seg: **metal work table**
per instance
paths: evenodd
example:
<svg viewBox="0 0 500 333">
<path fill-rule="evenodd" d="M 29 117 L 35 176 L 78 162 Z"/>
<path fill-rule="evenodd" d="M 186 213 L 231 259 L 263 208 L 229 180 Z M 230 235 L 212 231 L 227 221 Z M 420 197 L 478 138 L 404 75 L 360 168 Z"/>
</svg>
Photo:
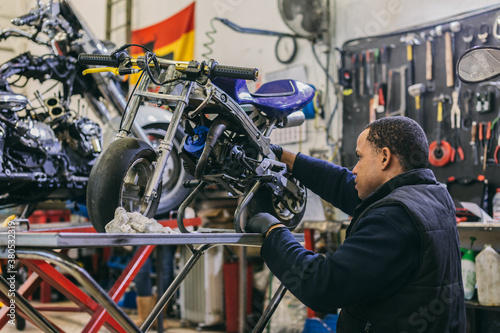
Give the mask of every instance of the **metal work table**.
<svg viewBox="0 0 500 333">
<path fill-rule="evenodd" d="M 261 246 L 264 238 L 259 234 L 250 234 L 203 232 L 176 234 L 116 234 L 94 233 L 70 232 L 43 233 L 31 232 L 16 233 L 16 248 L 32 247 L 47 249 L 54 249 L 96 247 L 138 246 L 149 245 L 180 245 L 189 244 L 194 245 L 201 244 L 205 244 L 253 246 Z M 0 233 L 0 247 L 7 246 L 7 233 Z"/>
<path fill-rule="evenodd" d="M 83 291 L 97 301 L 98 305 L 103 307 L 103 316 L 107 313 L 117 322 L 106 325 L 117 331 L 134 332 L 142 332 L 146 331 L 177 290 L 185 278 L 206 250 L 212 247 L 222 245 L 251 246 L 261 246 L 264 239 L 261 234 L 243 234 L 214 229 L 207 229 L 198 232 L 174 234 L 109 234 L 82 232 L 74 232 L 69 229 L 26 231 L 15 231 L 15 251 L 16 259 L 23 260 L 31 260 L 49 263 L 55 266 L 61 271 L 72 276 L 82 287 Z M 125 245 L 132 246 L 141 246 L 152 249 L 146 254 L 149 255 L 155 245 L 186 245 L 193 254 L 160 299 L 140 328 L 135 325 L 132 321 L 115 302 L 109 294 L 101 288 L 91 276 L 72 259 L 56 250 L 74 248 L 116 247 Z M 16 292 L 16 305 L 31 321 L 45 332 L 60 332 L 57 328 L 35 309 L 20 293 Z M 273 314 L 286 291 L 285 287 L 281 284 L 252 332 L 262 332 Z M 8 254 L 8 232 L 0 232 L 0 258 L 6 258 Z M 5 278 L 0 277 L 0 293 L 6 295 L 9 291 L 9 285 Z M 296 241 L 303 241 L 304 234 L 295 234 Z M 75 231 L 82 230 L 75 227 Z"/>
</svg>

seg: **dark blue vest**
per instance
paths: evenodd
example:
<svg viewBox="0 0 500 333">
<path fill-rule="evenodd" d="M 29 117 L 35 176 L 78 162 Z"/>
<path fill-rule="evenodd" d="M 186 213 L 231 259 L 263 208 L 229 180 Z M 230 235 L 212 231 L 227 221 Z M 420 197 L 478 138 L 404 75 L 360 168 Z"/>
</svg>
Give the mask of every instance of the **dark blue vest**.
<svg viewBox="0 0 500 333">
<path fill-rule="evenodd" d="M 347 231 L 347 238 L 356 232 L 357 222 L 374 208 L 395 205 L 403 206 L 411 217 L 411 221 L 401 221 L 401 223 L 414 223 L 419 232 L 421 240 L 421 253 L 419 267 L 413 279 L 398 292 L 387 298 L 374 302 L 348 307 L 342 310 L 339 318 L 338 333 L 376 332 L 387 333 L 424 333 L 463 333 L 466 328 L 466 318 L 463 287 L 461 277 L 459 238 L 456 225 L 454 204 L 446 188 L 441 184 L 437 183 L 431 170 L 419 169 L 407 172 L 392 179 L 367 198 L 357 207 L 350 226 Z"/>
</svg>

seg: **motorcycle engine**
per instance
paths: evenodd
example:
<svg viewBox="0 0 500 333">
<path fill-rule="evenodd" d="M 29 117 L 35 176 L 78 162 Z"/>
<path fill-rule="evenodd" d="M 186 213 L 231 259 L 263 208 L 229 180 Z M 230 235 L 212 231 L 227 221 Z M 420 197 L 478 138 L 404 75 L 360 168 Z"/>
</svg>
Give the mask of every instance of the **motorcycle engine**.
<svg viewBox="0 0 500 333">
<path fill-rule="evenodd" d="M 83 157 L 96 156 L 102 151 L 101 141 L 102 143 L 102 135 L 100 125 L 85 117 L 82 118 L 76 119 L 60 127 L 61 131 L 58 135 L 61 141 L 67 143 L 69 147 Z"/>
</svg>

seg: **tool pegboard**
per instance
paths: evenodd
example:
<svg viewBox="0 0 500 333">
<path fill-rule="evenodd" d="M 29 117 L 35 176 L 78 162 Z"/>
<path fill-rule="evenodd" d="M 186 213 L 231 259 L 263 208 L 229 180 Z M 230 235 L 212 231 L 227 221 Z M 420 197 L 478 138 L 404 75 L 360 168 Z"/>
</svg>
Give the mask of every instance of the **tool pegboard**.
<svg viewBox="0 0 500 333">
<path fill-rule="evenodd" d="M 456 74 L 456 63 L 462 53 L 469 48 L 480 45 L 500 46 L 500 6 L 493 7 L 448 18 L 444 20 L 402 31 L 347 41 L 342 48 L 342 64 L 339 75 L 343 89 L 343 124 L 342 165 L 352 168 L 357 160 L 355 153 L 356 139 L 363 127 L 373 120 L 394 115 L 404 115 L 416 120 L 423 127 L 432 149 L 430 167 L 440 182 L 446 183 L 449 178 L 474 178 L 485 176 L 489 183 L 490 202 L 496 188 L 500 186 L 500 166 L 495 163 L 494 154 L 500 132 L 500 82 L 494 80 L 477 84 L 467 84 L 460 81 Z M 489 140 L 485 140 L 488 134 L 487 127 L 491 129 Z M 486 144 L 486 163 L 483 158 Z"/>
</svg>

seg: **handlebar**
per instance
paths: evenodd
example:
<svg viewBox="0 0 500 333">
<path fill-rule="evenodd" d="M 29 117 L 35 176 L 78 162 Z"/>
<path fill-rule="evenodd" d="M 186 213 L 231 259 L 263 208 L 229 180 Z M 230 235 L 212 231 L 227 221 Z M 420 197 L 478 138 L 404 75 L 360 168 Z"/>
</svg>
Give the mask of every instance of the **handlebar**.
<svg viewBox="0 0 500 333">
<path fill-rule="evenodd" d="M 212 78 L 219 77 L 250 80 L 256 81 L 258 77 L 258 69 L 256 68 L 237 67 L 233 66 L 222 65 L 214 64 L 210 70 L 210 75 Z"/>
<path fill-rule="evenodd" d="M 212 78 L 221 77 L 237 79 L 252 80 L 256 81 L 258 77 L 258 69 L 254 68 L 220 65 L 216 62 L 212 60 L 208 65 L 205 63 L 200 64 L 195 61 L 190 62 L 174 61 L 165 59 L 157 58 L 160 67 L 165 69 L 169 66 L 175 65 L 176 70 L 183 72 L 187 70 L 188 68 L 193 69 L 195 68 L 200 71 L 200 74 L 205 74 Z M 83 54 L 83 53 L 78 56 L 78 62 L 83 65 L 93 65 L 100 66 L 119 67 L 120 61 L 113 56 L 107 55 Z M 127 61 L 132 65 L 143 69 L 146 65 L 144 56 L 140 56 L 136 58 L 127 58 Z M 103 67 L 102 71 L 113 71 L 110 69 L 104 69 Z"/>
<path fill-rule="evenodd" d="M 27 25 L 39 19 L 39 14 L 35 12 L 36 13 L 29 13 L 13 19 L 11 20 L 12 24 L 16 25 L 17 26 Z"/>
<path fill-rule="evenodd" d="M 109 55 L 95 54 L 89 54 L 81 53 L 78 57 L 78 62 L 83 65 L 91 65 L 117 67 L 119 66 L 119 62 L 116 58 Z"/>
</svg>

